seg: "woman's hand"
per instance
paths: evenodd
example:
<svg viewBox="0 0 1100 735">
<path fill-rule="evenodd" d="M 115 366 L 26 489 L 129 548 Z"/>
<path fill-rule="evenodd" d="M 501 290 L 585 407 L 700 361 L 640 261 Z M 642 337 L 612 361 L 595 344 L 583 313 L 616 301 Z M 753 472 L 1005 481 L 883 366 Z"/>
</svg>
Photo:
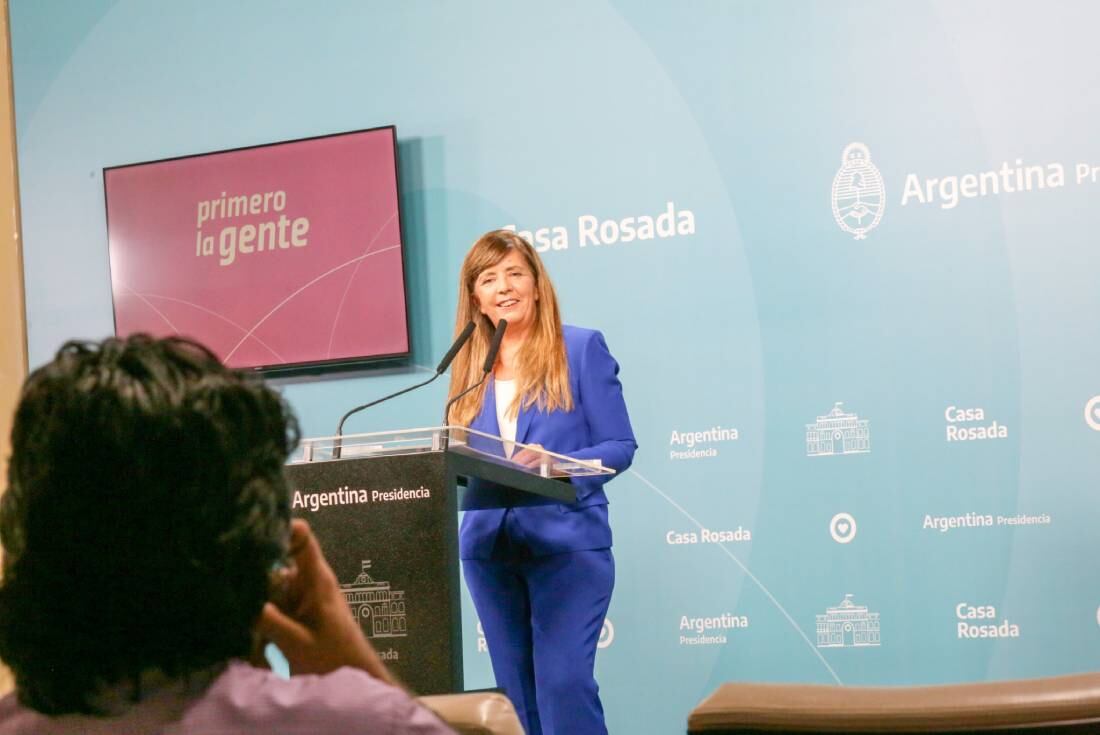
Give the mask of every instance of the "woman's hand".
<svg viewBox="0 0 1100 735">
<path fill-rule="evenodd" d="M 541 452 L 545 451 L 542 445 L 538 444 L 528 444 L 522 449 L 514 454 L 511 459 L 515 462 L 530 467 L 536 467 L 540 465 L 544 458 L 550 460 Z"/>
</svg>

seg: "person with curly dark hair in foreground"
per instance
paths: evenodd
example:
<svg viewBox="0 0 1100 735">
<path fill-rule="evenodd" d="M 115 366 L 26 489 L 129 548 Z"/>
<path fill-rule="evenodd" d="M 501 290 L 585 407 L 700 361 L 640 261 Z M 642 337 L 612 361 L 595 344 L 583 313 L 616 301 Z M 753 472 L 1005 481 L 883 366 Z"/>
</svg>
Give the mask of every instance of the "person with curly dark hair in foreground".
<svg viewBox="0 0 1100 735">
<path fill-rule="evenodd" d="M 15 417 L 8 487 L 0 503 L 0 538 L 4 553 L 0 600 L 0 658 L 15 672 L 16 692 L 0 701 L 0 735 L 15 733 L 450 733 L 448 728 L 399 689 L 350 614 L 335 578 L 306 522 L 291 520 L 282 466 L 298 438 L 297 423 L 278 395 L 244 374 L 225 368 L 208 350 L 188 340 L 135 337 L 96 344 L 71 342 L 26 381 Z M 267 639 L 281 647 L 295 675 L 288 680 L 246 662 Z"/>
</svg>

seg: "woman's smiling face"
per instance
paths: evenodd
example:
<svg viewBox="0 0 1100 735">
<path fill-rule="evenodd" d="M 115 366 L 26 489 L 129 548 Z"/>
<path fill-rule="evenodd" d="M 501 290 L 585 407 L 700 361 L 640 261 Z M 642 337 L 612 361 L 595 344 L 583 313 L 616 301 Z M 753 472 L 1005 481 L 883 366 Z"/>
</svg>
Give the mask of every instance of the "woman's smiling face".
<svg viewBox="0 0 1100 735">
<path fill-rule="evenodd" d="M 480 272 L 474 281 L 474 296 L 481 312 L 495 325 L 503 318 L 508 322 L 510 333 L 523 333 L 534 323 L 538 299 L 534 275 L 520 252 L 513 250 L 499 262 Z"/>
</svg>

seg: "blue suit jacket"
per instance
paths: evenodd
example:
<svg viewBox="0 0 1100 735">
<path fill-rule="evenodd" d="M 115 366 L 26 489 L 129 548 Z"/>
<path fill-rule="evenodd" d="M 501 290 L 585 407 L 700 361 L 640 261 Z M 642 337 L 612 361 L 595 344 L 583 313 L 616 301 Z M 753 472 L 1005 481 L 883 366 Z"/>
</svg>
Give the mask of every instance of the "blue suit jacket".
<svg viewBox="0 0 1100 735">
<path fill-rule="evenodd" d="M 630 466 L 637 446 L 630 423 L 618 376 L 619 366 L 609 352 L 602 334 L 597 331 L 563 325 L 563 332 L 574 408 L 570 411 L 540 411 L 537 406 L 519 409 L 516 442 L 541 445 L 548 450 L 580 459 L 600 459 L 604 465 L 622 473 Z M 513 508 L 516 524 L 523 538 L 519 540 L 536 556 L 573 551 L 609 548 L 612 542 L 607 516 L 607 498 L 602 488 L 608 477 L 575 478 L 571 481 L 577 489 L 576 503 Z M 464 559 L 489 559 L 506 510 L 466 511 L 460 531 L 460 556 Z M 490 384 L 479 413 L 470 424 L 471 429 L 494 435 L 500 434 L 496 413 L 495 389 Z M 498 444 L 488 451 L 503 453 Z M 470 480 L 474 490 L 478 481 Z"/>
</svg>

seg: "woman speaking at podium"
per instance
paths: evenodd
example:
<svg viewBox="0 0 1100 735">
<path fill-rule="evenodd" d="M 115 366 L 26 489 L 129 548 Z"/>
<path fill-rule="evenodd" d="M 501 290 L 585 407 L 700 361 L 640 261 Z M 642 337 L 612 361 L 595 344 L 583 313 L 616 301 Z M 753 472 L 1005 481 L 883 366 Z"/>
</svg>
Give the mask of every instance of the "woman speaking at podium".
<svg viewBox="0 0 1100 735">
<path fill-rule="evenodd" d="M 572 479 L 578 495 L 575 503 L 465 512 L 460 531 L 460 551 L 464 574 L 486 636 L 496 681 L 514 703 L 528 735 L 594 735 L 607 733 L 594 674 L 595 653 L 614 584 L 614 563 L 604 484 L 606 476 Z M 472 319 L 477 325 L 473 338 L 452 365 L 451 398 L 479 380 L 495 326 L 502 318 L 508 322 L 490 381 L 453 404 L 450 422 L 504 438 L 503 452 L 510 455 L 513 441 L 533 445 L 576 458 L 597 460 L 620 473 L 630 465 L 637 447 L 617 375 L 619 369 L 600 332 L 562 325 L 554 288 L 538 255 L 529 243 L 511 231 L 496 229 L 478 238 L 465 258 L 460 273 L 456 335 Z"/>
</svg>

